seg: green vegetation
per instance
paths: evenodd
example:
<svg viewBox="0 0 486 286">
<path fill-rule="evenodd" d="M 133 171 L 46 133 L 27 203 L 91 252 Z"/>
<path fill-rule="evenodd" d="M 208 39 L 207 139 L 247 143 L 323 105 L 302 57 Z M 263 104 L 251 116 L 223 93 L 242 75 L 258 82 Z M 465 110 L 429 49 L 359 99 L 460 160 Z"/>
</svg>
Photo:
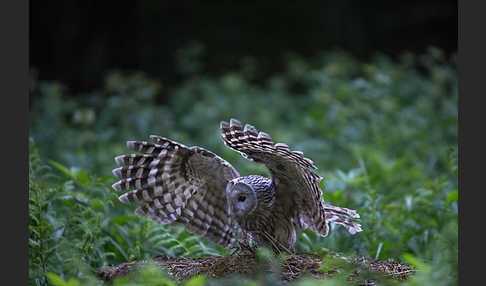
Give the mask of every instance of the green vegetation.
<svg viewBox="0 0 486 286">
<path fill-rule="evenodd" d="M 303 231 L 299 236 L 297 250 L 326 256 L 326 248 L 348 255 L 361 255 L 410 263 L 418 269 L 417 273 L 402 285 L 457 285 L 458 241 L 457 208 L 458 189 L 457 148 L 457 74 L 455 62 L 434 48 L 428 54 L 420 56 L 405 54 L 394 62 L 382 54 L 363 64 L 346 54 L 335 52 L 310 60 L 289 55 L 286 70 L 262 82 L 256 76 L 259 65 L 250 59 L 243 60 L 240 68 L 220 76 L 209 76 L 199 73 L 198 53 L 181 51 L 181 65 L 187 77 L 180 86 L 167 88 L 141 73 L 112 72 L 107 74 L 104 89 L 72 97 L 68 88 L 58 83 L 37 80 L 35 71 L 31 73 L 30 153 L 29 158 L 29 274 L 31 285 L 101 285 L 93 273 L 105 266 L 152 257 L 160 253 L 171 256 L 202 257 L 225 254 L 227 250 L 189 233 L 183 228 L 164 226 L 133 214 L 134 207 L 120 203 L 110 185 L 116 181 L 110 171 L 116 167 L 112 158 L 128 152 L 124 141 L 147 139 L 150 134 L 158 134 L 189 145 L 200 145 L 220 155 L 236 167 L 243 176 L 252 173 L 268 175 L 264 166 L 251 163 L 224 146 L 218 134 L 219 122 L 234 117 L 270 134 L 275 142 L 284 142 L 313 160 L 317 164 L 325 200 L 333 204 L 355 209 L 361 214 L 364 232 L 351 236 L 341 227 L 333 226 L 328 238 L 320 238 L 310 231 Z M 137 278 L 116 280 L 114 285 L 175 285 L 155 267 L 147 267 Z M 300 285 L 347 285 L 343 276 L 321 281 L 305 279 L 294 282 Z M 200 276 L 188 281 L 186 285 L 203 285 L 211 280 L 212 285 L 225 282 Z M 239 278 L 235 285 L 261 285 L 263 278 Z"/>
</svg>

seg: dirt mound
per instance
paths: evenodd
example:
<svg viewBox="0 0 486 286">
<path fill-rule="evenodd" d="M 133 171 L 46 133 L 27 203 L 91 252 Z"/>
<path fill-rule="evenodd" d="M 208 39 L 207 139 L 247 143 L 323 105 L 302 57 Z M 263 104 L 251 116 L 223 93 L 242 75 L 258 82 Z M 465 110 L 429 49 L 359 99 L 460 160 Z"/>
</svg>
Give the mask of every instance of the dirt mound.
<svg viewBox="0 0 486 286">
<path fill-rule="evenodd" d="M 328 253 L 325 257 L 341 263 L 327 263 L 321 256 L 310 254 L 294 254 L 273 262 L 262 262 L 254 253 L 246 252 L 244 253 L 237 253 L 221 257 L 195 258 L 169 257 L 162 255 L 155 256 L 152 261 L 160 265 L 169 275 L 173 279 L 177 281 L 185 280 L 200 274 L 213 278 L 221 278 L 232 274 L 249 275 L 263 271 L 280 275 L 280 279 L 284 281 L 291 281 L 305 275 L 309 275 L 318 279 L 329 278 L 342 273 L 349 273 L 348 280 L 355 281 L 363 281 L 364 285 L 374 285 L 374 280 L 378 278 L 386 278 L 402 280 L 408 278 L 415 270 L 410 266 L 401 264 L 397 262 L 376 260 L 363 256 L 347 257 L 334 253 Z M 133 261 L 114 266 L 107 267 L 98 271 L 98 276 L 105 281 L 110 281 L 117 277 L 125 275 L 149 261 Z"/>
</svg>

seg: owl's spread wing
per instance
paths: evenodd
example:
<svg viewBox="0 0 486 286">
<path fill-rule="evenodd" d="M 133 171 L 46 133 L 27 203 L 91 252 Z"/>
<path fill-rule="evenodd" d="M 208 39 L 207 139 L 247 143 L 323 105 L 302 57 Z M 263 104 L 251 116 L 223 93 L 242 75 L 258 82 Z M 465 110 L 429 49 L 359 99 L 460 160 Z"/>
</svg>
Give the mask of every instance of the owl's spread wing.
<svg viewBox="0 0 486 286">
<path fill-rule="evenodd" d="M 313 171 L 316 167 L 310 159 L 304 157 L 302 152 L 296 151 L 291 151 L 287 145 L 282 143 L 274 144 L 270 136 L 263 132 L 258 132 L 255 127 L 246 124 L 243 129 L 241 123 L 237 120 L 231 119 L 229 123 L 222 121 L 220 127 L 221 135 L 224 142 L 228 147 L 242 154 L 242 156 L 252 161 L 265 164 L 269 170 L 278 192 L 287 192 L 279 197 L 286 201 L 286 207 L 291 208 L 297 211 L 295 218 L 302 228 L 309 228 L 323 236 L 326 236 L 328 232 L 328 222 L 332 221 L 343 225 L 352 233 L 357 231 L 354 230 L 361 227 L 355 223 L 350 219 L 360 217 L 354 211 L 343 208 L 344 212 L 349 211 L 347 217 L 336 211 L 327 214 L 322 202 L 323 202 L 322 194 L 318 184 L 322 178 Z"/>
<path fill-rule="evenodd" d="M 163 137 L 151 135 L 150 137 L 156 144 L 143 141 L 128 141 L 126 147 L 145 154 L 132 154 L 119 156 L 115 158 L 116 163 L 122 167 L 113 170 L 113 174 L 121 180 L 111 186 L 117 191 L 132 190 L 119 197 L 120 201 L 127 203 L 135 203 L 139 205 L 135 212 L 140 215 L 147 215 L 153 220 L 164 224 L 179 225 L 186 225 L 188 230 L 226 247 L 232 244 L 235 238 L 236 224 L 227 213 L 227 206 L 225 194 L 227 181 L 240 176 L 234 167 L 226 161 L 215 154 L 203 148 L 195 146 L 189 147 Z"/>
</svg>

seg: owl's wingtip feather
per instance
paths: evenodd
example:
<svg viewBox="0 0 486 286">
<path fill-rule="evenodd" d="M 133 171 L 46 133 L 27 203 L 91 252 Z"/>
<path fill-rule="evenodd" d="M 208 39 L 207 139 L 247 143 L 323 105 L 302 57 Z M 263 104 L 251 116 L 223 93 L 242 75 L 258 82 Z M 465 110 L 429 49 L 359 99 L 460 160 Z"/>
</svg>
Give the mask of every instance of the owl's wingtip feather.
<svg viewBox="0 0 486 286">
<path fill-rule="evenodd" d="M 256 128 L 254 126 L 247 123 L 248 124 L 245 124 L 244 128 L 244 132 L 248 134 L 250 134 L 254 136 L 257 136 L 258 132 Z"/>
<path fill-rule="evenodd" d="M 348 232 L 352 235 L 353 235 L 359 232 L 362 232 L 362 229 L 360 224 L 356 224 L 354 225 L 348 229 Z"/>
<path fill-rule="evenodd" d="M 120 166 L 124 163 L 123 162 L 125 155 L 121 155 L 119 156 L 118 156 L 114 158 L 115 162 L 118 166 Z"/>
<path fill-rule="evenodd" d="M 230 121 L 230 127 L 241 127 L 241 122 L 238 120 L 234 118 L 231 118 Z"/>
<path fill-rule="evenodd" d="M 118 167 L 120 168 L 113 169 L 112 172 L 112 173 L 115 177 L 120 178 L 122 177 L 122 172 L 121 174 L 122 167 Z"/>
<path fill-rule="evenodd" d="M 229 123 L 225 121 L 221 121 L 220 124 L 220 128 L 223 129 L 229 128 Z"/>
<path fill-rule="evenodd" d="M 115 183 L 112 185 L 112 188 L 116 191 L 120 191 L 122 190 L 121 186 L 121 182 L 119 181 Z"/>
<path fill-rule="evenodd" d="M 127 148 L 131 149 L 135 149 L 136 143 L 136 141 L 127 141 L 126 144 Z"/>
<path fill-rule="evenodd" d="M 128 198 L 128 195 L 126 194 L 124 194 L 118 197 L 119 201 L 126 204 L 130 202 Z"/>
</svg>

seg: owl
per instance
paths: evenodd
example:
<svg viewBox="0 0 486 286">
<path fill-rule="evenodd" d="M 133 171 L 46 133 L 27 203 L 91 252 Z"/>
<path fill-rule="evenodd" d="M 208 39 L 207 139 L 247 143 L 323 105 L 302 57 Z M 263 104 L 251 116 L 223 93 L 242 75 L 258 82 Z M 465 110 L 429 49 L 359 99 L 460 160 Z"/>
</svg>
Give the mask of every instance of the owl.
<svg viewBox="0 0 486 286">
<path fill-rule="evenodd" d="M 356 221 L 360 217 L 356 211 L 323 203 L 322 192 L 318 185 L 322 178 L 314 172 L 316 165 L 299 151 L 293 151 L 284 143 L 274 144 L 270 136 L 263 132 L 258 132 L 254 126 L 247 124 L 243 127 L 237 119 L 231 119 L 229 123 L 224 121 L 220 122 L 220 134 L 225 145 L 238 152 L 248 160 L 266 165 L 271 175 L 271 179 L 258 175 L 241 176 L 231 164 L 212 152 L 197 146 L 189 147 L 166 138 L 154 135 L 150 136 L 154 143 L 143 141 L 127 141 L 127 148 L 142 153 L 117 156 L 115 161 L 119 167 L 113 170 L 113 174 L 120 180 L 111 186 L 117 191 L 127 191 L 119 197 L 120 202 L 137 204 L 136 214 L 149 216 L 151 220 L 170 225 L 185 226 L 191 232 L 195 233 L 227 248 L 237 241 L 243 245 L 262 246 L 269 247 L 278 253 L 283 252 L 294 253 L 297 234 L 299 230 L 308 228 L 323 237 L 327 236 L 330 222 L 342 225 L 352 234 L 362 231 L 360 224 Z"/>
</svg>

